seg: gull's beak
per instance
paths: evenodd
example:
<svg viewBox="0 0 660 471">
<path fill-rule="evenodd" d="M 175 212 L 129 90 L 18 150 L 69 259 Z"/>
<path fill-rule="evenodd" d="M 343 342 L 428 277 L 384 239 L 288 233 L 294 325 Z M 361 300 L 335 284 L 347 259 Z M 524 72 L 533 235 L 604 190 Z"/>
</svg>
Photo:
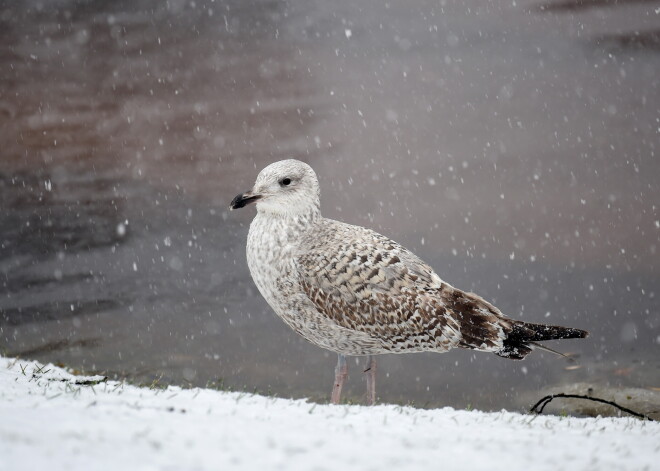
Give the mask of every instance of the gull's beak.
<svg viewBox="0 0 660 471">
<path fill-rule="evenodd" d="M 242 208 L 248 205 L 257 201 L 262 198 L 262 195 L 257 194 L 253 194 L 252 190 L 238 195 L 231 201 L 229 207 L 230 210 Z"/>
</svg>

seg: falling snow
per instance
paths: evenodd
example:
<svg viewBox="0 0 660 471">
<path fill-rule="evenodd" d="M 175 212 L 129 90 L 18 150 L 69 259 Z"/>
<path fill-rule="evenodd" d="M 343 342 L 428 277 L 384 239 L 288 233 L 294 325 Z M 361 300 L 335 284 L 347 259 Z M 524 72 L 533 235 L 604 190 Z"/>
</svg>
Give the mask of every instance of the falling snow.
<svg viewBox="0 0 660 471">
<path fill-rule="evenodd" d="M 275 2 L 202 0 L 95 2 L 25 0 L 0 4 L 0 64 L 4 79 L 0 108 L 3 155 L 0 182 L 0 351 L 96 371 L 122 372 L 136 382 L 150 383 L 161 375 L 175 384 L 200 386 L 221 381 L 229 388 L 290 396 L 326 398 L 332 357 L 290 335 L 255 292 L 244 262 L 244 241 L 252 214 L 227 218 L 227 203 L 249 187 L 255 171 L 276 160 L 293 157 L 310 162 L 321 176 L 324 214 L 382 232 L 418 253 L 447 281 L 483 295 L 511 316 L 541 323 L 549 312 L 554 323 L 591 329 L 593 335 L 579 347 L 577 370 L 538 351 L 521 366 L 486 358 L 475 361 L 460 355 L 383 357 L 382 401 L 520 411 L 547 388 L 579 382 L 625 384 L 644 389 L 658 387 L 660 252 L 658 73 L 657 5 L 652 2 L 521 1 L 509 2 L 449 1 L 405 3 L 302 0 Z M 358 401 L 362 390 L 356 385 L 347 393 Z"/>
</svg>

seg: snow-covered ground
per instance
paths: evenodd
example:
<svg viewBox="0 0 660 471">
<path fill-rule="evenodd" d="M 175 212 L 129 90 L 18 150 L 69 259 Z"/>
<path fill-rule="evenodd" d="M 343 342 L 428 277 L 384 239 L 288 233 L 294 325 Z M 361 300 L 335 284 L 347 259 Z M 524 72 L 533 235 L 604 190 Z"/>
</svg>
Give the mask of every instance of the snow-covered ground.
<svg viewBox="0 0 660 471">
<path fill-rule="evenodd" d="M 395 469 L 492 470 L 497 469 L 560 470 L 660 470 L 660 423 L 627 418 L 568 418 L 524 415 L 508 412 L 488 413 L 450 409 L 424 410 L 387 405 L 373 407 L 316 405 L 305 402 L 202 389 L 147 389 L 110 381 L 92 385 L 80 384 L 94 378 L 74 376 L 52 365 L 45 366 L 33 361 L 0 358 L 0 470 L 23 470 L 128 469 L 132 470 L 315 469 Z"/>
</svg>

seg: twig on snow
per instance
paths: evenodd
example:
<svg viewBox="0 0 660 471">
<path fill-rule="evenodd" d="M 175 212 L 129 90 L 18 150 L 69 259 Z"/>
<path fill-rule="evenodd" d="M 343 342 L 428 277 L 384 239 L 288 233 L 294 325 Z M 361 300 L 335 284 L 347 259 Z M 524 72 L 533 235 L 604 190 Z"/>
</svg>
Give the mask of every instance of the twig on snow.
<svg viewBox="0 0 660 471">
<path fill-rule="evenodd" d="M 530 412 L 533 412 L 537 414 L 541 414 L 546 405 L 556 398 L 568 398 L 583 399 L 610 405 L 622 411 L 639 418 L 650 421 L 656 421 L 647 415 L 633 411 L 612 401 L 590 396 L 573 394 L 558 393 L 556 394 L 545 396 L 530 408 Z"/>
</svg>

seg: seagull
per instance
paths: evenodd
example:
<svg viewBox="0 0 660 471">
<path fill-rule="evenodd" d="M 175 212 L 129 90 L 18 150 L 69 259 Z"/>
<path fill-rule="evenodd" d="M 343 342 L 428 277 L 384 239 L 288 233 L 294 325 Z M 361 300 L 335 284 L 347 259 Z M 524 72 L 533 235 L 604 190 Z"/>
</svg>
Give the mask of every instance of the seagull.
<svg viewBox="0 0 660 471">
<path fill-rule="evenodd" d="M 520 360 L 536 348 L 558 353 L 538 343 L 547 340 L 587 337 L 588 332 L 575 328 L 529 323 L 508 318 L 499 309 L 476 294 L 460 290 L 443 281 L 430 266 L 400 244 L 370 229 L 325 218 L 321 215 L 319 181 L 313 169 L 305 162 L 289 159 L 270 164 L 260 172 L 252 189 L 236 196 L 229 205 L 232 210 L 255 204 L 257 212 L 250 226 L 246 249 L 247 261 L 251 275 L 259 291 L 276 314 L 293 330 L 312 343 L 338 354 L 331 400 L 334 405 L 340 402 L 342 389 L 348 374 L 346 356 L 366 356 L 367 405 L 373 405 L 376 400 L 376 355 L 392 353 L 445 352 L 453 348 L 464 348 L 493 353 L 504 358 Z"/>
</svg>

